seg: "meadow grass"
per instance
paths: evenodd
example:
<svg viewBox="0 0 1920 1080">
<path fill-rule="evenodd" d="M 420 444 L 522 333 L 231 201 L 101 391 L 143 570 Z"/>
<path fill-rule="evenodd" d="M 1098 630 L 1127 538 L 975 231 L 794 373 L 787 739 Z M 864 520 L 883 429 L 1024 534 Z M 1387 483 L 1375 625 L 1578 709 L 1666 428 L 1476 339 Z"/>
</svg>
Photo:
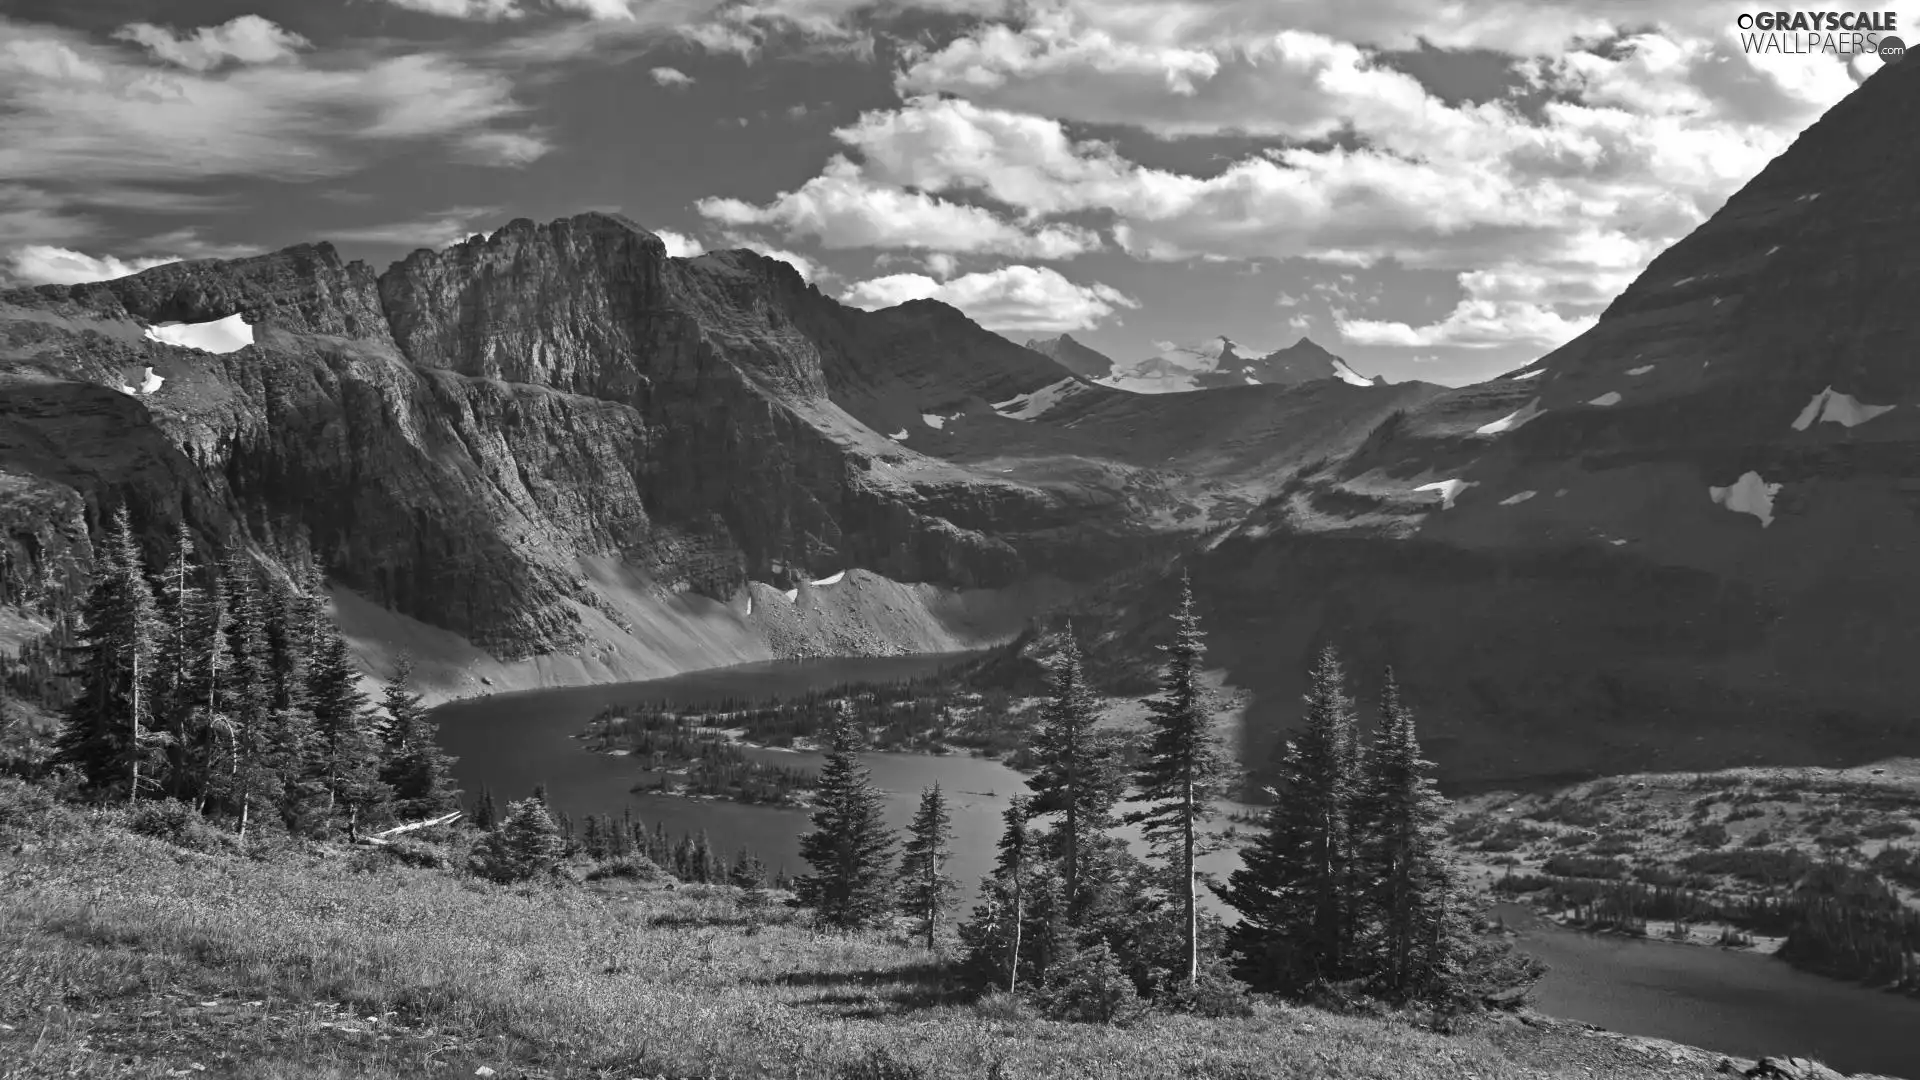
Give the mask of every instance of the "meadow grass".
<svg viewBox="0 0 1920 1080">
<path fill-rule="evenodd" d="M 1216 1020 L 1158 1014 L 1124 1028 L 1045 1022 L 1004 998 L 971 1003 L 953 991 L 945 957 L 892 934 L 816 931 L 789 909 L 754 910 L 726 888 L 496 886 L 462 874 L 390 865 L 326 848 L 288 846 L 241 855 L 187 850 L 121 829 L 124 815 L 52 805 L 0 780 L 0 1077 L 473 1077 L 482 1066 L 507 1077 L 737 1077 L 914 1080 L 918 1078 L 1292 1078 L 1430 1080 L 1709 1075 L 1705 1064 L 1648 1059 L 1647 1071 L 1595 1071 L 1513 1021 L 1445 1036 L 1402 1023 L 1262 1002 L 1251 1018 Z"/>
</svg>

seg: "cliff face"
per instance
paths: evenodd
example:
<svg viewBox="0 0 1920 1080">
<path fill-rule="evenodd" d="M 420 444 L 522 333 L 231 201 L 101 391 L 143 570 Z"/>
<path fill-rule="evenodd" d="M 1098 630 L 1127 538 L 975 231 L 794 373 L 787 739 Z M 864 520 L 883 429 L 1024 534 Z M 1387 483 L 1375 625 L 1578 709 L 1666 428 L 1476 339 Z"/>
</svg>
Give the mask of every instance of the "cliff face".
<svg viewBox="0 0 1920 1080">
<path fill-rule="evenodd" d="M 89 532 L 126 501 L 156 558 L 174 521 L 185 519 L 211 547 L 247 544 L 272 559 L 319 557 L 335 580 L 408 624 L 451 633 L 499 659 L 608 656 L 602 676 L 663 673 L 647 657 L 694 665 L 829 648 L 862 638 L 857 625 L 910 625 L 911 647 L 961 647 L 1016 628 L 1046 579 L 1091 580 L 1223 523 L 1275 477 L 1252 463 L 1262 448 L 1302 441 L 1269 418 L 1311 408 L 1223 397 L 1221 418 L 1241 436 L 1231 462 L 1206 456 L 1217 426 L 1186 404 L 1156 425 L 1131 396 L 1097 386 L 929 301 L 871 313 L 839 306 L 778 262 L 742 251 L 671 260 L 659 239 L 619 217 L 592 213 L 541 225 L 523 220 L 439 252 L 419 251 L 380 274 L 317 243 L 244 260 L 174 264 L 111 282 L 0 293 L 0 602 L 33 603 L 55 578 L 85 579 Z M 238 315 L 251 327 L 253 344 L 221 354 L 150 340 L 154 323 L 206 323 Z M 784 590 L 852 567 L 867 571 L 824 619 Z M 1342 403 L 1314 437 L 1352 439 L 1392 406 L 1387 397 Z M 675 642 L 713 639 L 682 656 Z"/>
<path fill-rule="evenodd" d="M 1920 671 L 1910 661 L 1920 643 L 1920 373 L 1911 351 L 1920 304 L 1920 272 L 1902 252 L 1906 236 L 1920 234 L 1920 207 L 1900 193 L 1920 167 L 1920 146 L 1878 136 L 1920 117 L 1920 65 L 1890 65 L 1831 111 L 1694 233 L 1660 256 L 1585 335 L 1509 376 L 1442 395 L 1375 431 L 1355 455 L 1325 468 L 1255 514 L 1195 570 L 1219 620 L 1219 657 L 1259 693 L 1252 724 L 1255 763 L 1296 719 L 1308 655 L 1326 640 L 1348 649 L 1363 680 L 1392 662 L 1420 711 L 1436 757 L 1454 780 L 1524 780 L 1561 772 L 1704 768 L 1755 762 L 1835 765 L 1920 750 Z"/>
</svg>

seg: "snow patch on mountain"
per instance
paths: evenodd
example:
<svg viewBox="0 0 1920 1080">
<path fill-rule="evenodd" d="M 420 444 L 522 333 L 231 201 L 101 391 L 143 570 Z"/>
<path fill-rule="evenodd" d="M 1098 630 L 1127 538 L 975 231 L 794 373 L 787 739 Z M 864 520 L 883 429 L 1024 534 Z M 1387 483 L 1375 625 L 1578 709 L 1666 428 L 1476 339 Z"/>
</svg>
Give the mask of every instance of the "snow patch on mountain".
<svg viewBox="0 0 1920 1080">
<path fill-rule="evenodd" d="M 845 576 L 846 571 L 842 570 L 822 579 L 815 580 L 811 583 L 815 586 L 829 586 L 839 583 Z"/>
<path fill-rule="evenodd" d="M 1535 398 L 1523 407 L 1504 417 L 1476 428 L 1476 434 L 1489 435 L 1501 434 L 1516 429 L 1540 414 L 1539 398 Z"/>
<path fill-rule="evenodd" d="M 1065 400 L 1086 390 L 1088 384 L 1077 378 L 1069 377 L 1043 387 L 1029 394 L 1016 396 L 1005 401 L 992 403 L 992 407 L 1002 415 L 1012 419 L 1029 420 L 1040 417 Z"/>
<path fill-rule="evenodd" d="M 947 418 L 935 414 L 923 413 L 920 417 L 927 426 L 936 430 L 943 429 Z"/>
<path fill-rule="evenodd" d="M 1643 375 L 1654 370 L 1656 365 L 1649 364 L 1627 370 L 1627 374 L 1631 376 L 1636 376 Z"/>
<path fill-rule="evenodd" d="M 1609 391 L 1588 402 L 1588 404 L 1596 406 L 1611 406 L 1619 403 L 1622 399 L 1621 394 L 1616 391 Z"/>
<path fill-rule="evenodd" d="M 1544 373 L 1546 369 L 1539 368 L 1534 370 L 1512 375 L 1511 379 L 1515 381 L 1530 379 L 1537 377 Z"/>
<path fill-rule="evenodd" d="M 254 343 L 253 328 L 239 312 L 222 319 L 196 323 L 167 322 L 150 326 L 145 333 L 146 339 L 165 344 L 196 349 L 218 354 L 235 352 Z"/>
<path fill-rule="evenodd" d="M 1835 422 L 1850 428 L 1866 422 L 1895 408 L 1895 405 L 1867 405 L 1846 394 L 1837 392 L 1829 385 L 1813 397 L 1791 425 L 1794 430 L 1804 431 L 1817 421 Z"/>
<path fill-rule="evenodd" d="M 1440 495 L 1442 509 L 1451 509 L 1458 495 L 1475 482 L 1452 478 L 1420 485 L 1412 490 L 1416 492 L 1436 492 Z"/>
<path fill-rule="evenodd" d="M 1773 518 L 1773 502 L 1782 485 L 1778 483 L 1767 483 L 1757 472 L 1747 471 L 1729 487 L 1709 486 L 1709 496 L 1713 502 L 1736 512 L 1750 514 L 1761 521 L 1763 528 L 1769 526 Z"/>
<path fill-rule="evenodd" d="M 1517 505 L 1535 497 L 1537 493 L 1536 491 L 1528 490 L 1517 493 L 1502 500 L 1499 505 L 1506 506 Z"/>
<path fill-rule="evenodd" d="M 142 367 L 137 375 L 132 367 L 125 369 L 122 374 L 123 381 L 117 388 L 124 393 L 133 396 L 149 396 L 156 392 L 165 381 L 165 377 L 156 374 L 154 368 L 149 365 Z"/>
<path fill-rule="evenodd" d="M 909 436 L 907 429 L 903 428 L 899 432 L 891 434 L 887 437 L 895 441 L 905 441 Z"/>
</svg>

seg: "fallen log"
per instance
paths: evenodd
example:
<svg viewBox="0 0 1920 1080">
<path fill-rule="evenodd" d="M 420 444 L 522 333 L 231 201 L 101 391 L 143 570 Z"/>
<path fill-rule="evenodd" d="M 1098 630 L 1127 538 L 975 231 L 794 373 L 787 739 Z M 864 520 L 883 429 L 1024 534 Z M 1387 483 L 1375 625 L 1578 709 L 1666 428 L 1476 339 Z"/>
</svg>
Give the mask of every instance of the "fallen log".
<svg viewBox="0 0 1920 1080">
<path fill-rule="evenodd" d="M 463 811 L 455 811 L 439 817 L 400 825 L 372 834 L 359 837 L 359 842 L 371 845 L 385 845 L 393 838 L 402 834 L 414 831 L 452 823 L 463 815 Z"/>
</svg>

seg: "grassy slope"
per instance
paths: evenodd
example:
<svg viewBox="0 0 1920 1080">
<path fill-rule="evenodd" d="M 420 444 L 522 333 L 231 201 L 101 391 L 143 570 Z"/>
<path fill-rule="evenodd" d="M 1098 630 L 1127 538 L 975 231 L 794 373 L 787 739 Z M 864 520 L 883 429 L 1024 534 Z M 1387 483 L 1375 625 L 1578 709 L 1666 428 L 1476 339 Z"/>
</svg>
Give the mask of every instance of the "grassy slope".
<svg viewBox="0 0 1920 1080">
<path fill-rule="evenodd" d="M 1548 1023 L 1492 1022 L 1469 1034 L 1444 1037 L 1388 1022 L 1264 1005 L 1254 1019 L 1218 1021 L 1158 1016 L 1125 1029 L 1057 1024 L 942 997 L 936 957 L 889 934 L 844 935 L 809 931 L 777 908 L 768 925 L 753 927 L 735 897 L 720 890 L 500 888 L 443 872 L 376 864 L 324 849 L 240 855 L 191 852 L 119 830 L 112 814 L 20 808 L 20 789 L 5 786 L 0 801 L 0 1077 L 470 1077 L 483 1065 L 506 1077 L 1104 1077 L 1257 1077 L 1510 1080 L 1557 1077 L 1679 1078 L 1712 1076 L 1716 1058 L 1700 1051 Z"/>
</svg>

